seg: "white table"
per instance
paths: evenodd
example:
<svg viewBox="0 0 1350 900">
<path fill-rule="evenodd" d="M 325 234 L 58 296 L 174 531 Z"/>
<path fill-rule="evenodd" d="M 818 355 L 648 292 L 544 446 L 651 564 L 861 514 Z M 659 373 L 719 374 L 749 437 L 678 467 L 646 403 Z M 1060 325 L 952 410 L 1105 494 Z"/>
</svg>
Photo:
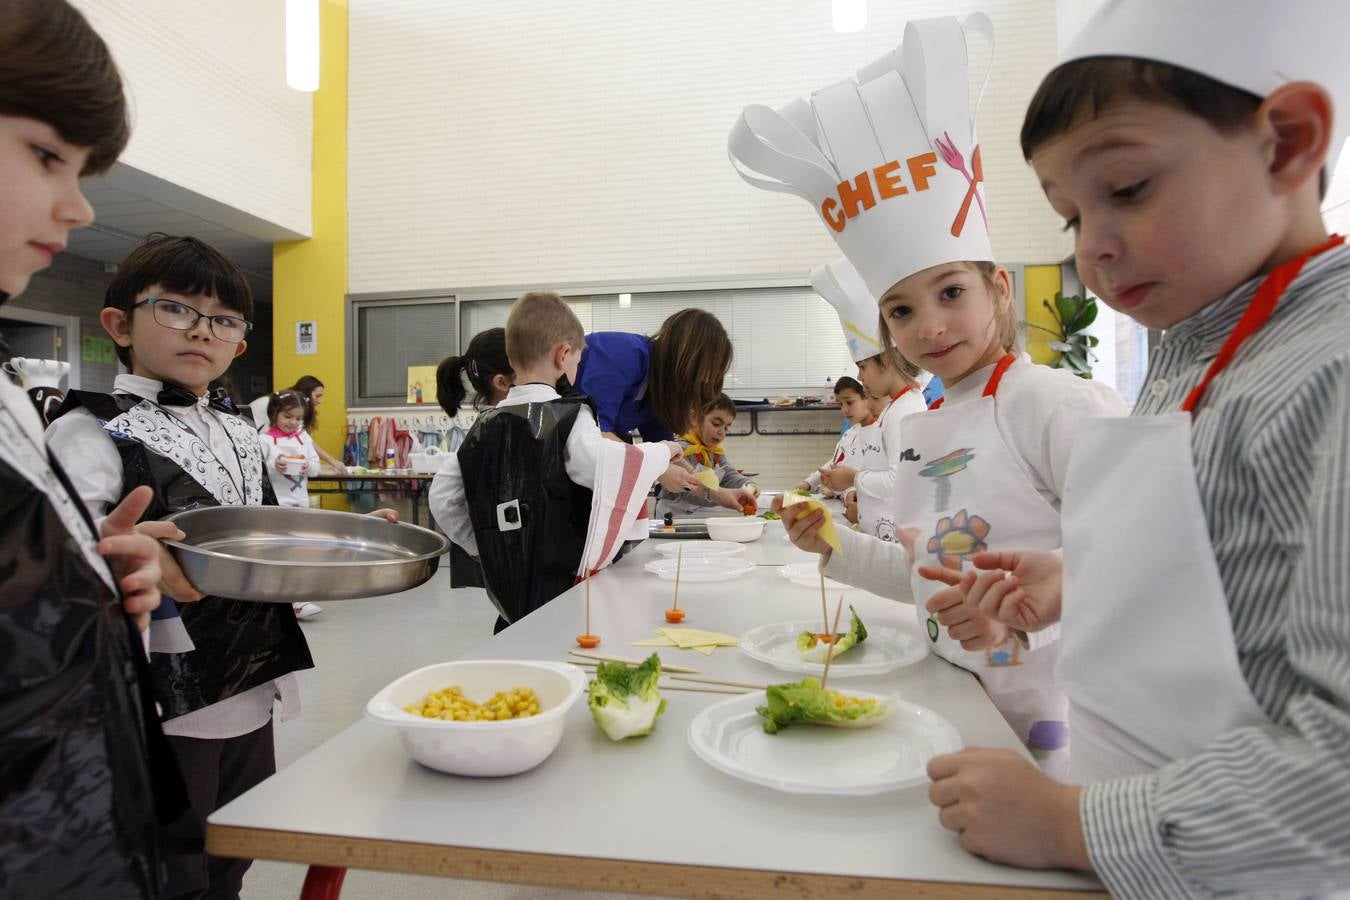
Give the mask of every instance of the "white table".
<svg viewBox="0 0 1350 900">
<path fill-rule="evenodd" d="M 923 787 L 864 798 L 791 795 L 742 782 L 708 767 L 687 747 L 686 730 L 697 711 L 725 698 L 714 694 L 667 692 L 668 706 L 650 737 L 614 744 L 594 725 L 583 700 L 571 711 L 562 744 L 539 768 L 499 780 L 459 778 L 424 769 L 407 757 L 393 732 L 364 719 L 209 817 L 208 849 L 219 855 L 311 863 L 305 896 L 336 897 L 344 868 L 362 868 L 603 890 L 697 896 L 820 896 L 861 889 L 874 896 L 920 893 L 926 896 L 1033 896 L 1068 890 L 1101 890 L 1095 879 L 1070 873 L 1029 871 L 990 864 L 964 852 L 953 835 L 940 828 Z M 772 524 L 763 538 L 747 547 L 747 559 L 770 561 L 745 576 L 720 584 L 682 584 L 680 605 L 689 612 L 685 625 L 739 635 L 754 625 L 819 616 L 819 593 L 778 577 L 774 563 L 812 558 L 783 543 L 781 525 Z M 885 677 L 848 679 L 850 688 L 900 691 L 903 698 L 937 710 L 954 724 L 968 745 L 1021 747 L 973 676 L 933 657 Z M 663 625 L 673 585 L 641 571 L 643 563 L 657 556 L 651 540 L 592 580 L 592 630 L 604 639 L 600 651 L 638 658 L 649 650 L 628 646 Z M 485 644 L 475 658 L 564 659 L 583 623 L 581 588 L 570 591 Z M 714 678 L 761 682 L 798 679 L 751 661 L 734 648 L 719 648 L 711 657 L 672 648 L 659 651 L 666 662 L 693 667 Z M 857 590 L 846 596 L 867 622 L 917 628 L 912 609 Z"/>
</svg>

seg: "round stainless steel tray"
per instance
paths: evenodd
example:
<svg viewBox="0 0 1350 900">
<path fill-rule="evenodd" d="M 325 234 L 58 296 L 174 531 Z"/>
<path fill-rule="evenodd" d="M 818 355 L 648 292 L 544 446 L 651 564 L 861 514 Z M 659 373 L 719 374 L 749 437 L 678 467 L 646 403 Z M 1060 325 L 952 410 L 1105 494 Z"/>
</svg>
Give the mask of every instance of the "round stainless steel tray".
<svg viewBox="0 0 1350 900">
<path fill-rule="evenodd" d="M 220 506 L 184 511 L 168 518 L 185 534 L 183 540 L 166 542 L 188 579 L 205 594 L 267 602 L 332 601 L 384 595 L 409 589 L 427 581 L 437 570 L 440 556 L 448 550 L 449 541 L 437 532 L 403 523 L 392 524 L 377 516 L 304 508 Z"/>
</svg>

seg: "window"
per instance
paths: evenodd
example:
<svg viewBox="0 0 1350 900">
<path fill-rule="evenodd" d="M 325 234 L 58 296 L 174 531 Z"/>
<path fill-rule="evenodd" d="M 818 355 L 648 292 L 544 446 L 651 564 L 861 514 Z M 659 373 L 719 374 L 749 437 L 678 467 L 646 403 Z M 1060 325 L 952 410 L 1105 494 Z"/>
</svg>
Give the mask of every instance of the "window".
<svg viewBox="0 0 1350 900">
<path fill-rule="evenodd" d="M 733 364 L 725 380 L 725 389 L 731 395 L 746 398 L 778 393 L 821 392 L 827 382 L 831 385 L 840 376 L 857 372 L 842 337 L 837 317 L 832 308 L 809 287 L 786 287 L 633 293 L 631 308 L 618 307 L 618 293 L 569 296 L 564 297 L 588 333 L 610 330 L 653 335 L 668 316 L 685 308 L 701 308 L 715 315 L 726 328 L 734 348 Z M 461 332 L 467 340 L 486 328 L 504 326 L 513 298 L 461 302 Z"/>
<path fill-rule="evenodd" d="M 406 403 L 409 368 L 416 366 L 435 366 L 444 358 L 457 352 L 456 303 L 454 297 L 352 300 L 349 312 L 349 341 L 355 363 L 349 405 L 400 405 Z"/>
</svg>

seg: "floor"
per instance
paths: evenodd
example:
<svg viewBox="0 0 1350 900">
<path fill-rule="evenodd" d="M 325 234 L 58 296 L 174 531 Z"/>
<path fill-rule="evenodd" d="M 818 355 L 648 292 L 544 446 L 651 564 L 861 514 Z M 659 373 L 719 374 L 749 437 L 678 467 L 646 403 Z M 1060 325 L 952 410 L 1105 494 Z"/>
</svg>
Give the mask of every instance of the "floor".
<svg viewBox="0 0 1350 900">
<path fill-rule="evenodd" d="M 450 589 L 447 567 L 443 566 L 429 583 L 406 593 L 380 598 L 323 604 L 322 614 L 303 623 L 317 667 L 299 674 L 304 713 L 292 722 L 276 722 L 277 768 L 288 766 L 360 718 L 367 700 L 388 682 L 423 665 L 450 660 L 491 635 L 496 613 L 481 589 Z M 341 892 L 344 900 L 379 898 L 419 899 L 452 897 L 473 900 L 552 900 L 556 898 L 616 898 L 623 895 L 578 892 L 555 889 L 358 871 L 350 871 Z M 294 900 L 299 897 L 306 870 L 302 865 L 257 861 L 246 876 L 242 894 L 243 900 Z"/>
</svg>

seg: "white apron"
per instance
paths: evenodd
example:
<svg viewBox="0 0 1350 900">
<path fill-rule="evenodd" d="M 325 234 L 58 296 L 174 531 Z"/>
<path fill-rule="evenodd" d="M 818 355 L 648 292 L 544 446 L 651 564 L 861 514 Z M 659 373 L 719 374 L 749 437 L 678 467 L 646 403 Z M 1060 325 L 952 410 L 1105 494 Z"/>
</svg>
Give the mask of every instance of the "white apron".
<svg viewBox="0 0 1350 900">
<path fill-rule="evenodd" d="M 895 395 L 873 424 L 861 426 L 859 435 L 856 466 L 859 472 L 885 472 L 891 469 L 896 457 L 904 450 L 901 446 L 888 446 L 896 441 L 899 421 L 925 409 L 920 391 L 912 387 L 907 387 Z M 887 542 L 896 542 L 896 522 L 894 514 L 894 490 L 883 492 L 867 489 L 860 478 L 855 481 L 858 506 L 858 530 Z"/>
<path fill-rule="evenodd" d="M 1013 635 L 997 647 L 982 651 L 965 651 L 925 608 L 929 598 L 947 586 L 918 577 L 917 565 L 970 568 L 969 556 L 978 551 L 1006 549 L 1058 550 L 1061 542 L 1060 515 L 1042 496 L 1000 434 L 995 417 L 996 392 L 1003 374 L 1017 359 L 1009 354 L 995 367 L 980 399 L 944 409 L 940 401 L 924 415 L 911 417 L 905 424 L 905 444 L 919 456 L 913 461 L 907 452 L 898 472 L 896 500 L 902 530 L 914 528 L 916 565 L 911 578 L 917 616 L 935 654 L 976 674 L 999 710 L 1047 774 L 1063 779 L 1068 773 L 1067 699 L 1054 685 L 1053 671 L 1059 643 L 1052 642 L 1030 653 Z"/>
<path fill-rule="evenodd" d="M 1172 760 L 1192 755 L 1229 730 L 1270 721 L 1253 696 L 1240 670 L 1230 616 L 1196 483 L 1191 440 L 1191 416 L 1211 380 L 1220 373 L 1243 340 L 1264 325 L 1283 291 L 1309 257 L 1340 242 L 1336 241 L 1277 268 L 1267 277 L 1203 379 L 1176 414 L 1093 420 L 1076 442 L 1063 500 L 1064 570 L 1061 654 L 1057 674 L 1060 686 L 1070 698 L 1074 747 L 1071 780 L 1081 784 L 1151 771 Z"/>
</svg>

